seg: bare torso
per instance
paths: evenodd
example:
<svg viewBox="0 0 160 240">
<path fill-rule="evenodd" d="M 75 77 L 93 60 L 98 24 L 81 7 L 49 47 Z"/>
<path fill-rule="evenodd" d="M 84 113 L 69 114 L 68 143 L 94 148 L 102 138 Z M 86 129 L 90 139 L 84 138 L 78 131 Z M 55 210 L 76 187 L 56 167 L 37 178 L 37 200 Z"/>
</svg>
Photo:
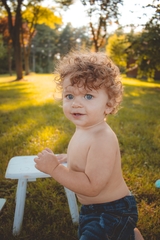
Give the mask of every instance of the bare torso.
<svg viewBox="0 0 160 240">
<path fill-rule="evenodd" d="M 129 195 L 129 190 L 124 180 L 122 175 L 121 164 L 121 158 L 119 149 L 119 145 L 116 137 L 114 133 L 106 123 L 106 127 L 101 129 L 101 128 L 94 130 L 90 129 L 86 131 L 80 129 L 76 131 L 71 140 L 68 147 L 67 157 L 68 159 L 68 167 L 74 171 L 81 172 L 85 172 L 88 159 L 88 156 L 93 153 L 90 153 L 92 150 L 91 146 L 97 142 L 97 144 L 93 151 L 95 158 L 93 156 L 93 164 L 95 164 L 95 161 L 101 164 L 101 160 L 102 161 L 107 164 L 112 165 L 110 175 L 106 174 L 106 181 L 100 192 L 99 192 L 97 196 L 90 196 L 79 194 L 77 192 L 77 198 L 81 204 L 94 204 L 99 203 L 110 202 L 121 198 L 125 196 Z M 107 148 L 113 148 L 115 153 L 116 154 L 112 154 L 114 159 L 109 158 L 111 159 L 107 160 L 108 156 L 106 154 L 106 160 L 104 154 L 101 158 L 101 144 L 105 144 L 106 150 L 107 152 Z M 105 179 L 105 173 L 103 173 L 104 177 Z M 91 160 L 89 164 L 92 164 Z M 101 174 L 101 172 L 98 173 Z"/>
</svg>

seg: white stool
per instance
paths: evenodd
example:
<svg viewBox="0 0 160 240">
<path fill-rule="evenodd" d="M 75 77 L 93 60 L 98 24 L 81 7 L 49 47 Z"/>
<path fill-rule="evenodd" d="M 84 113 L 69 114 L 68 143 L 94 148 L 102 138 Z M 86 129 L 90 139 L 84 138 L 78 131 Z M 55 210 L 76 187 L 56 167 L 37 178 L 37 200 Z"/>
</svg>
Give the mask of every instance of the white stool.
<svg viewBox="0 0 160 240">
<path fill-rule="evenodd" d="M 28 181 L 36 181 L 36 178 L 46 178 L 51 177 L 51 176 L 42 172 L 41 172 L 35 168 L 35 164 L 34 159 L 36 156 L 32 155 L 34 156 L 17 156 L 10 159 L 8 166 L 6 171 L 5 178 L 14 179 L 18 179 L 18 182 L 16 196 L 16 204 L 14 217 L 13 228 L 13 235 L 19 235 L 21 228 L 23 220 L 24 211 L 26 195 L 27 185 Z M 69 208 L 73 224 L 74 223 L 78 223 L 79 215 L 79 214 L 76 197 L 75 198 L 75 193 L 64 187 L 67 198 L 69 206 Z M 67 167 L 66 163 L 62 164 Z"/>
<path fill-rule="evenodd" d="M 5 204 L 6 200 L 7 199 L 2 198 L 0 198 L 0 212 Z"/>
</svg>

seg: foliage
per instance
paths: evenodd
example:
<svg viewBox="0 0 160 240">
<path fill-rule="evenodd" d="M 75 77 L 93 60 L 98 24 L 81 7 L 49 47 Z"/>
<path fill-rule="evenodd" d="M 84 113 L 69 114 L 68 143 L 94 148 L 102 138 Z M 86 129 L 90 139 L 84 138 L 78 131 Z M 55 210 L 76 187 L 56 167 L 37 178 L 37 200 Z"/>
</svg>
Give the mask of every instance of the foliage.
<svg viewBox="0 0 160 240">
<path fill-rule="evenodd" d="M 7 53 L 6 49 L 3 44 L 2 37 L 2 35 L 0 35 L 0 74 L 5 72 L 6 74 L 8 71 L 8 67 L 6 63 L 7 61 Z"/>
<path fill-rule="evenodd" d="M 5 53 L 6 53 L 4 57 L 4 62 L 2 59 L 1 66 L 1 73 L 5 73 L 5 72 L 9 71 L 10 75 L 12 75 L 12 64 L 13 66 L 12 57 L 13 53 L 12 48 L 12 41 L 11 37 L 9 33 L 8 18 L 6 17 L 0 17 L 0 34 L 2 34 L 3 44 L 3 49 L 5 49 Z M 8 59 L 8 61 L 5 60 Z"/>
<path fill-rule="evenodd" d="M 69 22 L 63 29 L 60 34 L 59 45 L 59 50 L 60 56 L 62 56 L 66 54 L 72 49 L 79 49 L 84 47 L 85 48 L 89 48 L 91 45 L 89 37 L 87 35 L 87 28 L 85 27 L 77 28 L 73 28 L 71 24 Z"/>
<path fill-rule="evenodd" d="M 2 59 L 6 54 L 6 50 L 3 45 L 2 37 L 0 34 L 0 59 Z"/>
<path fill-rule="evenodd" d="M 35 29 L 37 24 L 42 24 L 42 23 L 51 28 L 55 28 L 55 24 L 62 24 L 62 19 L 54 14 L 53 10 L 52 9 L 44 8 L 46 7 L 37 6 L 31 5 L 33 6 L 29 6 L 23 13 L 22 11 L 22 17 L 24 22 L 27 23 L 28 27 L 28 30 L 26 35 L 27 37 L 27 43 L 24 43 L 23 46 L 25 59 L 26 75 L 28 75 L 30 71 L 29 70 L 29 64 L 28 64 L 31 46 L 31 41 L 34 36 L 36 33 L 36 29 Z M 23 34 L 23 40 L 24 38 L 24 32 Z M 49 66 L 49 61 L 48 64 Z M 50 54 L 49 52 L 48 54 Z"/>
<path fill-rule="evenodd" d="M 57 26 L 53 29 L 49 27 L 45 24 L 36 24 L 34 31 L 35 33 L 31 39 L 31 43 L 28 43 L 28 34 L 24 34 L 23 38 L 26 54 L 29 48 L 28 44 L 30 44 L 31 48 L 29 56 L 29 67 L 30 71 L 40 73 L 49 73 L 53 71 L 55 62 L 57 58 L 64 55 L 73 48 L 77 49 L 84 48 L 90 48 L 91 44 L 89 37 L 87 37 L 87 33 L 88 29 L 87 27 L 78 28 L 74 28 L 68 23 L 64 28 Z M 6 66 L 1 68 L 2 73 L 6 73 L 8 70 L 8 61 L 0 62 L 0 66 Z M 23 31 L 28 31 L 28 24 Z M 6 46 L 3 46 L 6 52 L 7 52 Z M 7 55 L 4 57 L 7 58 Z"/>
<path fill-rule="evenodd" d="M 37 24 L 44 24 L 50 27 L 51 28 L 55 28 L 55 24 L 57 25 L 61 25 L 62 23 L 62 18 L 58 16 L 56 16 L 54 12 L 55 11 L 54 7 L 53 9 L 49 9 L 45 7 L 32 5 L 32 6 L 27 7 L 25 11 L 22 12 L 22 17 L 23 21 L 28 23 L 29 27 L 33 29 Z"/>
<path fill-rule="evenodd" d="M 36 34 L 31 43 L 31 54 L 30 63 L 32 66 L 32 71 L 35 72 L 43 73 L 52 72 L 54 69 L 54 65 L 56 60 L 67 53 L 72 49 L 75 48 L 88 47 L 90 43 L 89 39 L 86 35 L 86 29 L 85 27 L 79 28 L 74 28 L 70 25 L 72 24 L 67 24 L 66 27 L 62 28 L 58 28 L 52 29 L 48 27 L 45 25 L 37 25 L 36 30 Z"/>
<path fill-rule="evenodd" d="M 27 24 L 27 31 L 22 31 L 23 46 L 23 50 L 25 59 L 25 65 L 26 75 L 28 75 L 30 71 L 29 68 L 29 59 L 31 47 L 31 41 L 34 36 L 36 33 L 36 29 L 35 29 L 37 24 L 45 24 L 45 25 L 50 27 L 51 28 L 55 28 L 57 24 L 58 25 L 62 24 L 62 19 L 54 14 L 54 8 L 52 9 L 48 9 L 48 8 L 35 5 L 29 5 L 26 9 L 26 10 L 22 12 L 22 17 L 24 24 Z"/>
<path fill-rule="evenodd" d="M 19 239 L 32 240 L 50 240 L 54 239 L 61 240 L 77 240 L 77 227 L 72 224 L 67 202 L 63 188 L 52 179 L 39 179 L 35 182 L 28 183 L 27 194 L 23 224 L 20 236 L 16 237 L 12 237 L 12 231 L 17 181 L 6 179 L 4 177 L 7 165 L 10 158 L 17 155 L 35 155 L 47 146 L 51 148 L 56 153 L 66 152 L 68 142 L 74 131 L 74 127 L 64 116 L 62 110 L 61 103 L 53 100 L 53 95 L 55 91 L 55 86 L 52 75 L 31 75 L 26 77 L 26 80 L 17 82 L 12 81 L 15 77 L 10 77 L 0 76 L 0 154 L 1 158 L 0 165 L 0 196 L 7 199 L 6 204 L 1 213 L 0 218 L 0 239 L 5 240 Z M 123 173 L 126 181 L 131 190 L 135 195 L 139 209 L 139 217 L 138 228 L 140 229 L 145 240 L 159 240 L 160 233 L 159 222 L 159 215 L 160 209 L 159 198 L 160 190 L 155 188 L 154 183 L 159 177 L 160 161 L 160 133 L 159 129 L 160 123 L 160 112 L 159 108 L 160 102 L 160 83 L 151 83 L 123 77 L 123 83 L 125 88 L 122 108 L 116 116 L 109 116 L 107 120 L 109 124 L 118 136 L 122 157 L 122 163 Z"/>
<path fill-rule="evenodd" d="M 25 7 L 23 4 L 23 11 L 21 11 L 22 17 L 22 22 L 21 31 L 19 34 L 20 39 L 20 43 L 21 49 L 23 46 L 23 51 L 22 51 L 24 59 L 25 73 L 27 76 L 30 72 L 30 69 L 35 72 L 49 72 L 53 71 L 54 67 L 55 54 L 65 55 L 72 47 L 80 47 L 82 44 L 87 47 L 89 44 L 89 40 L 86 34 L 86 30 L 84 26 L 83 29 L 73 29 L 72 26 L 67 26 L 58 31 L 58 28 L 62 22 L 62 18 L 57 16 L 54 14 L 55 10 L 54 8 L 50 9 L 43 7 L 39 5 L 41 1 L 27 1 Z M 9 37 L 8 24 L 8 20 L 5 16 L 2 20 L 7 20 L 5 26 L 5 34 L 7 31 Z M 42 23 L 51 28 L 50 29 L 44 26 L 42 31 L 39 26 L 43 24 Z M 9 38 L 9 41 L 5 40 L 8 45 L 9 46 L 11 39 Z M 16 22 L 14 17 L 12 17 L 12 21 Z M 78 38 L 80 42 L 75 42 Z M 10 47 L 6 48 L 10 51 Z"/>
<path fill-rule="evenodd" d="M 56 3 L 60 4 L 61 7 L 64 8 L 68 7 L 75 2 L 73 1 L 75 0 L 55 0 Z"/>
<path fill-rule="evenodd" d="M 69 22 L 63 29 L 60 33 L 59 44 L 58 42 L 59 46 L 59 51 L 60 55 L 64 55 L 70 51 L 71 49 L 76 47 L 76 42 L 75 33 L 74 35 L 75 28 L 74 30 Z"/>
<path fill-rule="evenodd" d="M 6 43 L 7 41 L 7 45 L 11 40 L 11 38 L 9 33 L 8 22 L 8 18 L 5 16 L 1 17 L 0 18 L 0 33 L 2 34 L 4 42 Z"/>
<path fill-rule="evenodd" d="M 41 7 L 40 4 L 43 0 L 36 0 L 32 1 L 30 0 L 26 1 L 22 0 L 12 1 L 0 0 L 1 6 L 5 8 L 8 15 L 8 22 L 10 39 L 12 40 L 12 43 L 14 51 L 14 56 L 16 68 L 17 77 L 17 81 L 23 78 L 22 68 L 21 47 L 23 43 L 23 49 L 26 74 L 29 74 L 29 62 L 28 62 L 30 51 L 30 46 L 31 40 L 35 33 L 35 25 L 38 23 L 44 23 L 52 27 L 55 27 L 54 23 L 55 24 L 61 24 L 61 18 L 57 16 L 53 13 L 53 9 L 48 9 L 44 7 Z M 23 8 L 23 13 L 22 10 L 22 6 Z"/>
<path fill-rule="evenodd" d="M 138 34 L 130 35 L 129 39 L 130 43 L 130 45 L 127 51 L 129 58 L 135 59 L 134 60 L 134 65 L 138 65 L 138 71 L 139 77 L 146 76 L 150 79 L 150 78 L 153 79 L 156 71 L 160 71 L 160 53 L 159 55 L 160 49 L 160 6 L 158 3 L 155 7 L 155 5 L 147 5 L 155 8 L 155 13 L 150 20 L 146 23 L 144 28 L 142 32 Z"/>
<path fill-rule="evenodd" d="M 33 72 L 38 72 L 43 73 L 52 72 L 54 69 L 54 55 L 58 53 L 58 49 L 57 47 L 59 39 L 59 33 L 58 29 L 52 29 L 47 26 L 43 24 L 41 25 L 37 25 L 36 28 L 36 34 L 31 43 L 31 58 L 30 58 L 32 66 L 31 68 Z M 34 63 L 34 67 L 33 65 Z"/>
<path fill-rule="evenodd" d="M 159 24 L 160 18 L 160 5 L 159 0 L 153 0 L 152 3 L 153 4 L 149 4 L 145 7 L 147 8 L 150 7 L 154 9 L 155 11 L 154 15 L 152 16 L 149 22 L 153 23 L 152 22 Z"/>
<path fill-rule="evenodd" d="M 156 71 L 160 70 L 160 54 L 159 56 L 160 46 L 159 44 L 160 40 L 160 27 L 158 26 L 151 26 L 147 25 L 147 26 L 143 32 L 139 34 L 134 36 L 134 38 L 132 38 L 131 46 L 127 49 L 128 55 L 135 59 L 135 63 L 138 67 L 139 73 L 139 77 L 146 76 L 149 78 L 154 78 L 155 72 Z"/>
<path fill-rule="evenodd" d="M 107 32 L 107 26 L 111 24 L 112 20 L 115 19 L 115 22 L 118 23 L 118 16 L 120 15 L 118 11 L 118 6 L 123 3 L 123 0 L 102 0 L 104 1 L 96 0 L 81 0 L 82 4 L 87 7 L 87 12 L 90 19 L 90 27 L 92 36 L 92 40 L 94 44 L 95 50 L 96 51 L 100 50 L 98 49 L 104 46 L 106 36 Z M 96 23 L 95 21 L 96 19 Z"/>
<path fill-rule="evenodd" d="M 116 33 L 110 36 L 109 35 L 108 42 L 106 48 L 106 50 L 109 56 L 115 63 L 120 69 L 121 72 L 124 72 L 126 68 L 127 60 L 127 53 L 125 51 L 129 44 L 126 40 L 126 35 L 124 34 L 118 34 Z"/>
<path fill-rule="evenodd" d="M 7 0 L 1 0 L 0 2 L 1 4 L 5 9 L 8 15 L 8 22 L 10 38 L 12 39 L 12 43 L 14 51 L 15 63 L 16 67 L 17 79 L 18 80 L 22 79 L 23 76 L 22 71 L 22 62 L 21 53 L 20 38 L 21 20 L 21 8 L 23 0 L 12 1 L 8 2 Z M 14 22 L 13 20 L 14 18 Z"/>
</svg>

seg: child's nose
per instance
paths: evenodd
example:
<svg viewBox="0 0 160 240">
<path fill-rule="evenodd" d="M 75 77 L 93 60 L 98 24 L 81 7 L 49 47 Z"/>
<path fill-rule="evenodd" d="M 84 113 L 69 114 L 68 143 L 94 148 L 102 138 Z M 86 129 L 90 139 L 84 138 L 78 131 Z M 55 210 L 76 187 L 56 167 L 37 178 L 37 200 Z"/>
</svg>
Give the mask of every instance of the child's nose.
<svg viewBox="0 0 160 240">
<path fill-rule="evenodd" d="M 83 106 L 81 104 L 80 101 L 76 100 L 74 100 L 72 104 L 73 109 L 74 108 L 79 108 Z"/>
</svg>

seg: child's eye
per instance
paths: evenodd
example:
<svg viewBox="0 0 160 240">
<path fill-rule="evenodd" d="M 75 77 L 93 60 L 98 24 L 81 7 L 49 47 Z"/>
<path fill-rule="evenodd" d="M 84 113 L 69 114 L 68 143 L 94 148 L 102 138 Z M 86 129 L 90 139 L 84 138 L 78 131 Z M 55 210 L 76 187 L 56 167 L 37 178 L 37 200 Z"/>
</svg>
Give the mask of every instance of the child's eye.
<svg viewBox="0 0 160 240">
<path fill-rule="evenodd" d="M 90 100 L 94 97 L 90 94 L 86 94 L 84 97 L 85 99 Z"/>
<path fill-rule="evenodd" d="M 67 94 L 65 97 L 70 100 L 74 98 L 72 94 Z"/>
</svg>

